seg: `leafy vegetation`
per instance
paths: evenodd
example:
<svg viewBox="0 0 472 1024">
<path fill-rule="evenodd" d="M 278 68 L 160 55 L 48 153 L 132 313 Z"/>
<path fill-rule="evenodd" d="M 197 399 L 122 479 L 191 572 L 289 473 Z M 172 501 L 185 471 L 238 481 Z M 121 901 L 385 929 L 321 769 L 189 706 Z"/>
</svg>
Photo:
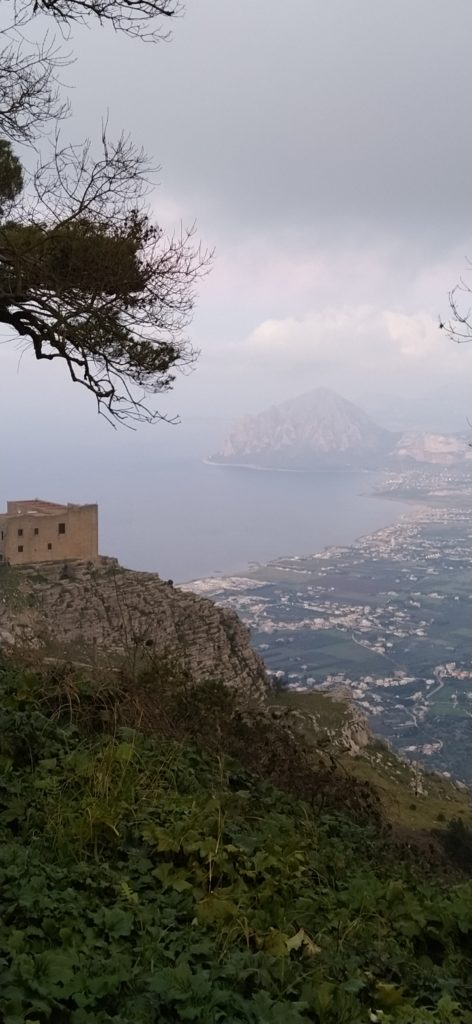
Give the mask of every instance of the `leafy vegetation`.
<svg viewBox="0 0 472 1024">
<path fill-rule="evenodd" d="M 102 686 L 95 697 L 88 682 L 65 686 L 62 676 L 4 665 L 0 672 L 0 1019 L 7 1024 L 107 1024 L 250 1022 L 254 1024 L 362 1024 L 366 1021 L 403 1024 L 472 1023 L 472 884 L 458 877 L 440 877 L 394 845 L 375 817 L 362 823 L 338 809 L 316 808 L 277 788 L 218 752 L 196 748 L 163 734 L 152 736 L 120 724 Z"/>
<path fill-rule="evenodd" d="M 462 870 L 468 873 L 472 873 L 472 828 L 461 818 L 452 818 L 448 823 L 446 828 L 438 832 L 438 836 L 451 861 L 455 864 Z"/>
</svg>

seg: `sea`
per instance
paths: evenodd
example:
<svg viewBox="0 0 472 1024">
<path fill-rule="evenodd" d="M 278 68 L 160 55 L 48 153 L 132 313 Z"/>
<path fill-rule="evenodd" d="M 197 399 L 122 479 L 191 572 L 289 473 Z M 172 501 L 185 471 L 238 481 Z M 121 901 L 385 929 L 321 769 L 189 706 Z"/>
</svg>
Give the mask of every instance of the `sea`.
<svg viewBox="0 0 472 1024">
<path fill-rule="evenodd" d="M 125 567 L 154 572 L 177 583 L 235 572 L 243 573 L 253 563 L 266 563 L 281 556 L 311 554 L 331 545 L 347 545 L 359 537 L 397 521 L 405 508 L 399 502 L 371 494 L 382 479 L 382 474 L 334 472 L 302 473 L 258 470 L 215 465 L 205 461 L 211 453 L 220 449 L 231 422 L 210 417 L 189 419 L 174 427 L 164 423 L 139 431 L 113 430 L 99 420 L 85 431 L 79 421 L 74 435 L 60 434 L 54 424 L 44 434 L 41 451 L 54 453 L 54 457 L 31 459 L 31 433 L 25 430 L 14 449 L 5 448 L 0 461 L 0 481 L 3 497 L 36 495 L 58 501 L 99 502 L 99 543 L 101 554 L 117 557 Z"/>
<path fill-rule="evenodd" d="M 235 572 L 243 572 L 256 563 L 266 563 L 281 556 L 310 554 L 332 545 L 348 545 L 357 538 L 397 521 L 406 507 L 400 503 L 372 494 L 373 490 L 382 480 L 381 473 L 327 472 L 305 473 L 254 470 L 208 464 L 200 457 L 173 461 L 164 461 L 145 477 L 140 473 L 139 485 L 133 486 L 128 466 L 127 485 L 124 489 L 118 477 L 115 489 L 111 480 L 100 497 L 101 552 L 115 555 L 126 567 L 154 572 L 177 583 Z"/>
</svg>

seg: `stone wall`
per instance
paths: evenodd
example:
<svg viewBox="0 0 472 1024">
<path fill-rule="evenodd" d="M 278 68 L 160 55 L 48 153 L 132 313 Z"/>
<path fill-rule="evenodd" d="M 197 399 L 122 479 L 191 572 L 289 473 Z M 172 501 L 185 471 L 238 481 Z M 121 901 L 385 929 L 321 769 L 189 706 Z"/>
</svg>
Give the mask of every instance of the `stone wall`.
<svg viewBox="0 0 472 1024">
<path fill-rule="evenodd" d="M 51 506 L 51 509 L 42 513 L 40 508 L 34 510 L 30 502 L 9 502 L 7 514 L 0 517 L 1 545 L 0 549 L 4 562 L 11 565 L 24 565 L 73 559 L 94 560 L 98 555 L 98 505 L 85 505 Z"/>
</svg>

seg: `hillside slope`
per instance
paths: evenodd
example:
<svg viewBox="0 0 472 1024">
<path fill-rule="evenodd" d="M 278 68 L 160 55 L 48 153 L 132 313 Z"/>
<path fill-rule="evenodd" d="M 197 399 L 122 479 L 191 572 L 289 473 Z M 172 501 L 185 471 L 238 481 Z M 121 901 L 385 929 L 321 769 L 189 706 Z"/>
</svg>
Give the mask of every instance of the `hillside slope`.
<svg viewBox="0 0 472 1024">
<path fill-rule="evenodd" d="M 0 1019 L 8 1024 L 30 1021 L 47 1024 L 224 1024 L 472 1024 L 472 883 L 443 864 L 438 868 L 391 837 L 377 818 L 353 812 L 348 788 L 337 806 L 324 806 L 322 801 L 305 802 L 273 786 L 261 770 L 257 776 L 220 752 L 208 752 L 197 741 L 195 725 L 192 745 L 118 725 L 114 715 L 104 719 L 104 690 L 55 671 L 49 677 L 0 663 Z M 258 737 L 253 731 L 252 755 L 258 762 Z"/>
<path fill-rule="evenodd" d="M 285 785 L 286 776 L 297 778 L 299 791 L 310 797 L 309 767 L 313 758 L 329 772 L 334 763 L 339 767 L 336 786 L 342 788 L 345 777 L 373 785 L 386 820 L 406 828 L 432 829 L 437 823 L 437 815 L 446 806 L 446 817 L 471 816 L 471 794 L 437 775 L 427 777 L 374 740 L 366 722 L 343 692 L 333 699 L 318 692 L 306 693 L 270 689 L 264 663 L 251 647 L 249 632 L 236 614 L 194 594 L 174 588 L 154 574 L 128 571 L 109 558 L 94 566 L 82 562 L 0 569 L 0 651 L 12 651 L 36 666 L 72 662 L 79 671 L 91 668 L 94 680 L 110 670 L 136 680 L 145 672 L 151 673 L 151 695 L 140 708 L 137 721 L 151 732 L 160 726 L 156 676 L 169 679 L 164 716 L 170 722 L 177 706 L 177 688 L 186 680 L 190 685 L 221 684 L 236 692 L 238 706 L 261 713 L 259 724 L 265 736 L 267 763 L 280 758 L 280 748 L 290 735 L 290 769 L 281 763 L 272 776 L 278 785 Z M 228 749 L 250 767 L 258 770 L 258 763 L 245 751 L 252 746 L 252 732 L 243 731 L 238 739 L 233 719 L 225 726 Z M 213 706 L 209 722 L 209 731 L 222 729 L 217 723 L 218 706 Z M 194 695 L 182 712 L 184 720 L 196 713 Z M 171 735 L 192 736 L 179 728 Z M 125 696 L 126 715 L 130 712 Z M 306 745 L 307 757 L 301 751 Z"/>
</svg>

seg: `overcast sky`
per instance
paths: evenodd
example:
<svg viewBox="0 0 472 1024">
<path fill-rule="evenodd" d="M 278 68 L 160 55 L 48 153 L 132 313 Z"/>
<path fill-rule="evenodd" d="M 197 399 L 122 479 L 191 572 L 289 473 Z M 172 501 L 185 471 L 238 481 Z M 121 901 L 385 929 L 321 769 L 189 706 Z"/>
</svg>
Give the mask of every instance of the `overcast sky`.
<svg viewBox="0 0 472 1024">
<path fill-rule="evenodd" d="M 203 284 L 191 335 L 202 354 L 196 371 L 178 382 L 163 409 L 183 416 L 182 442 L 194 417 L 226 417 L 254 411 L 322 384 L 332 386 L 393 424 L 396 414 L 432 420 L 430 425 L 465 425 L 472 411 L 472 346 L 454 347 L 437 329 L 438 313 L 447 311 L 447 294 L 472 256 L 471 217 L 472 148 L 470 126 L 472 5 L 467 0 L 190 0 L 184 17 L 173 24 L 173 41 L 155 46 L 117 36 L 96 26 L 74 30 L 72 44 L 78 60 L 63 76 L 71 87 L 73 118 L 66 129 L 72 136 L 96 135 L 108 110 L 111 133 L 129 130 L 162 168 L 153 202 L 156 215 L 166 225 L 197 220 L 199 236 L 217 251 L 213 273 Z M 19 365 L 17 349 L 4 344 L 0 349 L 2 404 L 17 437 L 16 461 L 4 455 L 3 474 L 9 492 L 32 471 L 23 461 L 39 441 L 50 457 L 51 480 L 60 478 L 63 452 L 85 479 L 115 449 L 125 463 L 137 451 L 171 451 L 177 435 L 162 424 L 119 439 L 96 416 L 93 400 L 65 381 L 64 374 L 25 355 Z"/>
</svg>

